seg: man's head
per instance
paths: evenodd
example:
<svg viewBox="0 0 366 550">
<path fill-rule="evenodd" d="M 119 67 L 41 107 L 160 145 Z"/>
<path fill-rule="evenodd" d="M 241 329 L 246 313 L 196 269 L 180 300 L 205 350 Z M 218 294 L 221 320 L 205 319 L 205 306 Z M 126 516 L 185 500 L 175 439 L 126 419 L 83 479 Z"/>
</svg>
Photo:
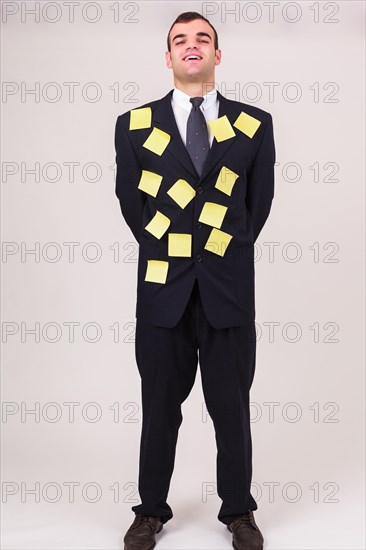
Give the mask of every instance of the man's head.
<svg viewBox="0 0 366 550">
<path fill-rule="evenodd" d="M 175 83 L 182 87 L 191 83 L 211 83 L 215 81 L 215 66 L 219 64 L 221 60 L 221 51 L 218 47 L 218 36 L 216 31 L 209 21 L 197 12 L 186 12 L 179 15 L 173 23 L 168 33 L 167 40 L 168 49 L 165 54 L 167 67 L 173 70 Z"/>
</svg>

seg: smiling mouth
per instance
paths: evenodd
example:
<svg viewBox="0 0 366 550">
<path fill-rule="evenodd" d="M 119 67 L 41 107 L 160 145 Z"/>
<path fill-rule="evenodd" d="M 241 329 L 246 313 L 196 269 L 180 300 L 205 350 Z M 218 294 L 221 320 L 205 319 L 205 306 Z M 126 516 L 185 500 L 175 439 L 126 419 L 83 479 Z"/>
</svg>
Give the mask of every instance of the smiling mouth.
<svg viewBox="0 0 366 550">
<path fill-rule="evenodd" d="M 194 61 L 198 61 L 202 60 L 202 57 L 200 56 L 194 55 L 190 55 L 186 57 L 183 60 L 186 62 Z"/>
</svg>

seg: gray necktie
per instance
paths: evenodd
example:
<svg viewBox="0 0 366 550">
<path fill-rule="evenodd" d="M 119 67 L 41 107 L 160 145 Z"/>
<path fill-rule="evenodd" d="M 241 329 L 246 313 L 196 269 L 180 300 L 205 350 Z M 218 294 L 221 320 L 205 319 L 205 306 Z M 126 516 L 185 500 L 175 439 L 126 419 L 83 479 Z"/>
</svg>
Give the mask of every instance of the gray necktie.
<svg viewBox="0 0 366 550">
<path fill-rule="evenodd" d="M 207 126 L 205 118 L 200 108 L 200 106 L 203 101 L 204 97 L 193 97 L 189 99 L 192 104 L 192 108 L 189 115 L 187 123 L 186 142 L 186 147 L 198 174 L 201 176 L 204 164 L 209 148 L 209 143 Z"/>
</svg>

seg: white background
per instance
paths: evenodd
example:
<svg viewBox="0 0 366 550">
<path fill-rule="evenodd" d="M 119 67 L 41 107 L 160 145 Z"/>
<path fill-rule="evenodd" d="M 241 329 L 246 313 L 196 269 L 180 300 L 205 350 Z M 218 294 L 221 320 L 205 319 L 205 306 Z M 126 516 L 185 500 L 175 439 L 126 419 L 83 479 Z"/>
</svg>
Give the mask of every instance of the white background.
<svg viewBox="0 0 366 550">
<path fill-rule="evenodd" d="M 140 382 L 134 355 L 135 306 L 138 247 L 121 215 L 114 189 L 114 128 L 117 115 L 164 95 L 173 88 L 172 72 L 165 67 L 166 33 L 179 12 L 194 10 L 205 14 L 218 31 L 223 63 L 216 70 L 217 87 L 226 97 L 255 105 L 273 114 L 277 158 L 275 194 L 271 214 L 256 244 L 256 299 L 258 342 L 256 374 L 252 388 L 253 494 L 259 504 L 255 517 L 265 537 L 267 550 L 364 550 L 364 389 L 363 366 L 364 300 L 364 2 L 276 2 L 271 23 L 268 2 L 103 2 L 75 4 L 73 23 L 66 2 L 2 2 L 2 327 L 3 333 L 2 356 L 2 544 L 4 549 L 117 549 L 134 516 L 130 507 L 139 502 L 136 490 L 141 419 Z M 204 411 L 200 375 L 183 408 L 184 420 L 179 435 L 175 468 L 168 500 L 175 515 L 158 537 L 158 548 L 168 550 L 231 549 L 231 534 L 216 518 L 221 503 L 215 491 L 216 450 L 212 422 Z M 77 83 L 73 102 L 69 97 L 70 82 Z M 73 180 L 66 163 L 77 163 Z M 67 403 L 76 403 L 73 423 Z M 70 499 L 69 483 L 76 483 L 74 499 Z M 39 21 L 25 10 L 39 10 Z M 39 97 L 24 91 L 39 88 Z M 72 262 L 70 243 L 76 243 Z M 69 323 L 75 323 L 73 339 Z M 36 167 L 36 175 L 25 171 Z"/>
</svg>

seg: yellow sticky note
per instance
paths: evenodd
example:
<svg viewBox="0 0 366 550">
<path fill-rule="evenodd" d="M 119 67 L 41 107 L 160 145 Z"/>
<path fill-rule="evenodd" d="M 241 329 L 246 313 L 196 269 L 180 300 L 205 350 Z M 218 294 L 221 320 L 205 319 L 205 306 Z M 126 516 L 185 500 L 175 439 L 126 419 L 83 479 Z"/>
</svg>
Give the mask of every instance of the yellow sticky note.
<svg viewBox="0 0 366 550">
<path fill-rule="evenodd" d="M 224 165 L 221 169 L 216 182 L 215 187 L 220 190 L 226 194 L 230 196 L 234 185 L 236 180 L 240 176 L 225 166 Z"/>
<path fill-rule="evenodd" d="M 169 134 L 159 129 L 154 127 L 152 131 L 146 140 L 143 144 L 143 148 L 144 147 L 150 150 L 160 156 L 161 156 L 168 144 L 171 138 Z"/>
<path fill-rule="evenodd" d="M 212 131 L 217 141 L 220 142 L 230 138 L 235 137 L 235 133 L 227 116 L 227 115 L 222 116 L 222 117 L 209 121 L 208 124 Z"/>
<path fill-rule="evenodd" d="M 138 189 L 146 192 L 154 197 L 156 197 L 162 181 L 163 177 L 158 174 L 146 170 L 142 170 L 142 174 L 138 185 Z"/>
<path fill-rule="evenodd" d="M 199 221 L 217 228 L 220 228 L 221 226 L 227 210 L 227 207 L 225 206 L 210 202 L 205 202 L 199 218 Z"/>
<path fill-rule="evenodd" d="M 141 129 L 145 128 L 149 128 L 151 125 L 152 112 L 150 106 L 145 108 L 135 109 L 130 111 L 130 121 L 129 130 Z"/>
<path fill-rule="evenodd" d="M 191 256 L 192 240 L 192 234 L 174 233 L 168 233 L 168 256 L 174 256 L 189 257 Z"/>
<path fill-rule="evenodd" d="M 239 116 L 236 120 L 233 125 L 237 128 L 242 132 L 251 138 L 252 138 L 262 122 L 242 111 Z"/>
<path fill-rule="evenodd" d="M 180 178 L 167 192 L 167 193 L 183 210 L 187 205 L 191 200 L 192 200 L 196 193 L 195 189 L 186 181 Z"/>
<path fill-rule="evenodd" d="M 148 260 L 148 264 L 146 273 L 145 277 L 145 281 L 150 282 L 162 283 L 163 285 L 166 281 L 168 271 L 169 263 L 170 262 L 158 260 Z"/>
<path fill-rule="evenodd" d="M 155 215 L 145 228 L 148 231 L 157 238 L 160 239 L 166 231 L 170 225 L 171 221 L 168 217 L 161 213 L 162 212 L 157 211 Z"/>
<path fill-rule="evenodd" d="M 208 239 L 204 248 L 218 255 L 223 256 L 225 254 L 227 247 L 232 239 L 232 235 L 217 229 L 213 228 Z"/>
</svg>

